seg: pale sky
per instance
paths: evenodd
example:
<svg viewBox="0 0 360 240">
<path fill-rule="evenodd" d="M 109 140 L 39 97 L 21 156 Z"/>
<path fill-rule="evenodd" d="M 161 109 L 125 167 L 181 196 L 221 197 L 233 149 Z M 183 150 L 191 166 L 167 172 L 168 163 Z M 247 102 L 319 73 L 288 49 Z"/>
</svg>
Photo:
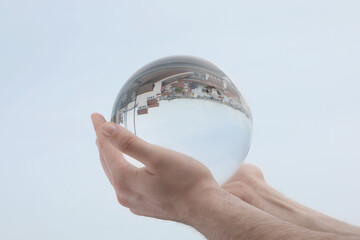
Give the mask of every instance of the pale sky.
<svg viewBox="0 0 360 240">
<path fill-rule="evenodd" d="M 117 94 L 123 84 L 135 71 L 152 60 L 171 55 L 194 55 L 215 63 L 230 77 L 246 99 L 254 118 L 252 145 L 246 162 L 256 164 L 263 170 L 266 180 L 277 189 L 294 200 L 339 219 L 360 225 L 360 125 L 360 81 L 360 26 L 360 1 L 303 0 L 299 1 L 122 1 L 20 1 L 0 0 L 0 190 L 0 239 L 14 240 L 21 239 L 150 239 L 202 239 L 186 227 L 176 224 L 134 216 L 118 204 L 99 162 L 90 117 L 91 113 L 97 111 L 109 118 Z"/>
<path fill-rule="evenodd" d="M 244 113 L 231 107 L 219 103 L 214 101 L 182 98 L 184 99 L 163 100 L 159 102 L 159 107 L 148 109 L 148 114 L 140 115 L 136 115 L 136 135 L 147 141 L 191 156 L 203 163 L 211 170 L 215 178 L 220 184 L 224 184 L 236 171 L 240 165 L 242 160 L 248 149 L 249 142 L 251 139 L 251 122 Z M 129 112 L 128 116 L 134 115 Z"/>
</svg>

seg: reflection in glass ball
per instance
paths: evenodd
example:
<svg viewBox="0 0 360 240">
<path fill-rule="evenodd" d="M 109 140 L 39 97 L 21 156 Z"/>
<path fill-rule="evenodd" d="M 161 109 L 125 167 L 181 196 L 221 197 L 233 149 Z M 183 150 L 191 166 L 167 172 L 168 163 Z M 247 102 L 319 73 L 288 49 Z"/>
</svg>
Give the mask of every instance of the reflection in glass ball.
<svg viewBox="0 0 360 240">
<path fill-rule="evenodd" d="M 160 59 L 145 66 L 136 72 L 124 85 L 118 95 L 112 111 L 112 121 L 128 129 L 141 138 L 147 141 L 188 155 L 198 160 L 208 167 L 218 182 L 223 183 L 234 174 L 245 158 L 250 146 L 252 127 L 252 119 L 250 111 L 245 101 L 236 87 L 226 75 L 215 65 L 202 59 L 186 56 L 175 56 Z"/>
</svg>

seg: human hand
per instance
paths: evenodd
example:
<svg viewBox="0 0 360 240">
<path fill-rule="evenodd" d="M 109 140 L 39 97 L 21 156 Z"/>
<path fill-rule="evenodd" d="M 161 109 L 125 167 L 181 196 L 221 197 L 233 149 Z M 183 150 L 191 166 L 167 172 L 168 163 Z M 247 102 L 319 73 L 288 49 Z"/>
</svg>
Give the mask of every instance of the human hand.
<svg viewBox="0 0 360 240">
<path fill-rule="evenodd" d="M 145 216 L 181 222 L 192 226 L 201 232 L 209 239 L 254 239 L 247 236 L 266 236 L 270 239 L 276 239 L 280 237 L 271 237 L 272 234 L 283 236 L 283 232 L 293 231 L 297 237 L 300 233 L 309 236 L 322 234 L 315 232 L 309 232 L 273 217 L 238 199 L 240 198 L 251 203 L 255 199 L 252 195 L 265 193 L 261 186 L 266 186 L 261 173 L 257 168 L 251 165 L 245 165 L 221 188 L 216 182 L 208 169 L 199 162 L 189 156 L 151 144 L 135 136 L 125 129 L 113 123 L 107 122 L 100 114 L 93 114 L 92 118 L 97 137 L 97 144 L 99 149 L 100 159 L 105 172 L 116 193 L 119 203 L 128 208 L 135 214 Z M 123 155 L 124 153 L 143 163 L 146 167 L 138 168 L 127 162 Z M 271 226 L 279 231 L 268 231 L 267 226 Z M 276 203 L 280 203 L 275 197 Z M 257 224 L 261 221 L 265 224 Z"/>
<path fill-rule="evenodd" d="M 124 128 L 113 123 L 107 121 L 99 114 L 93 114 L 92 119 L 97 138 L 97 143 L 101 162 L 105 172 L 116 193 L 119 203 L 124 206 L 130 209 L 134 214 L 181 222 L 186 222 L 194 205 L 207 197 L 209 193 L 217 189 L 221 189 L 208 169 L 198 161 L 186 155 L 151 144 L 137 137 Z M 123 153 L 128 155 L 144 164 L 146 167 L 138 168 L 129 163 L 124 157 Z"/>
<path fill-rule="evenodd" d="M 223 189 L 238 197 L 244 201 L 259 208 L 258 202 L 261 198 L 260 194 L 264 191 L 264 189 L 268 187 L 267 183 L 265 181 L 264 176 L 261 170 L 257 166 L 250 164 L 243 164 L 237 171 L 226 183 L 222 185 Z"/>
<path fill-rule="evenodd" d="M 302 227 L 313 230 L 331 233 L 350 235 L 360 236 L 360 230 L 359 228 L 330 217 L 300 204 L 286 197 L 278 191 L 270 186 L 265 180 L 262 171 L 256 166 L 249 164 L 245 164 L 238 169 L 238 170 L 222 187 L 227 191 L 251 205 L 276 217 Z"/>
</svg>

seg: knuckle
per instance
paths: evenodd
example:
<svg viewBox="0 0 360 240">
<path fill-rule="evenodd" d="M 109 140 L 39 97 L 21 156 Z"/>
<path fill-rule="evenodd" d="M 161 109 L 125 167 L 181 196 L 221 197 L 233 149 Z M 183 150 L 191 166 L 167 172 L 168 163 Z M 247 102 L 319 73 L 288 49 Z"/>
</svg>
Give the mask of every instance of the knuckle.
<svg viewBox="0 0 360 240">
<path fill-rule="evenodd" d="M 119 203 L 120 204 L 125 207 L 129 207 L 130 204 L 129 203 L 128 199 L 123 195 L 118 194 L 116 195 L 117 199 L 117 200 Z"/>
<path fill-rule="evenodd" d="M 161 168 L 164 164 L 162 160 L 163 156 L 162 157 L 160 153 L 159 155 L 159 151 L 155 148 L 154 148 L 150 151 L 148 151 L 149 155 L 148 153 L 147 159 L 150 164 L 151 162 L 152 167 L 156 169 L 157 169 Z"/>
<path fill-rule="evenodd" d="M 127 134 L 123 136 L 119 144 L 119 149 L 123 152 L 125 153 L 131 151 L 136 141 L 136 137 L 132 135 L 128 134 Z"/>
<path fill-rule="evenodd" d="M 264 180 L 264 176 L 262 172 L 259 167 L 256 166 L 252 164 L 246 164 L 243 166 L 247 174 L 254 178 Z"/>
<path fill-rule="evenodd" d="M 141 216 L 142 215 L 140 211 L 136 209 L 131 208 L 128 210 L 132 211 L 130 212 L 136 215 Z"/>
</svg>

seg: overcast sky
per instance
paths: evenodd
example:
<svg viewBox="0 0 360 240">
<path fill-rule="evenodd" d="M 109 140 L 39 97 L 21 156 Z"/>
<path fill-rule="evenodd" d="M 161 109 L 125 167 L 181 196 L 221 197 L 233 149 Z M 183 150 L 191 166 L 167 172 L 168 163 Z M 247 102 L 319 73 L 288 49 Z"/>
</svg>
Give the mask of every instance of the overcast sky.
<svg viewBox="0 0 360 240">
<path fill-rule="evenodd" d="M 286 195 L 297 201 L 330 215 L 360 226 L 360 125 L 360 44 L 360 1 L 352 1 L 195 1 L 36 1 L 0 0 L 0 235 L 1 239 L 175 239 L 202 239 L 193 235 L 193 231 L 176 224 L 134 216 L 117 204 L 115 196 L 101 168 L 95 145 L 95 139 L 89 115 L 96 110 L 109 118 L 117 94 L 124 82 L 138 69 L 152 60 L 175 54 L 195 55 L 213 62 L 228 74 L 247 100 L 254 119 L 252 146 L 246 161 L 258 165 L 263 171 L 267 181 Z"/>
</svg>

